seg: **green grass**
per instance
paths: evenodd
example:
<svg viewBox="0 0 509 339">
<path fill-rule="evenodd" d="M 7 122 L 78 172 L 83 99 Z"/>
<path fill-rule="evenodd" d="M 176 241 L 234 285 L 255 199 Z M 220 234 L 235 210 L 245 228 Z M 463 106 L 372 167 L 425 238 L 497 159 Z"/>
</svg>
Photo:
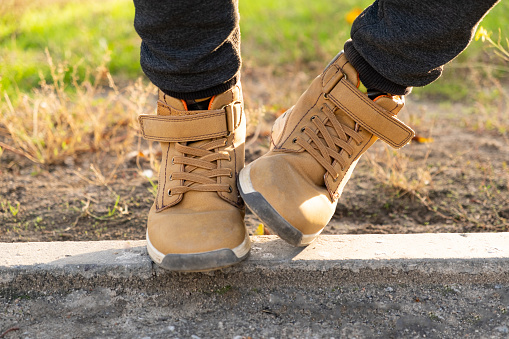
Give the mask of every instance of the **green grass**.
<svg viewBox="0 0 509 339">
<path fill-rule="evenodd" d="M 66 79 L 70 79 L 72 67 L 77 67 L 79 78 L 84 78 L 87 70 L 93 70 L 110 54 L 109 69 L 117 81 L 135 79 L 142 74 L 139 64 L 139 39 L 133 28 L 134 8 L 131 0 L 94 0 L 88 1 L 66 0 L 54 0 L 30 2 L 21 0 L 1 0 L 0 10 L 0 92 L 6 91 L 10 95 L 15 95 L 17 91 L 28 93 L 39 85 L 41 74 L 49 82 L 51 78 L 44 49 L 48 49 L 54 60 L 70 66 Z M 336 1 L 318 0 L 314 1 L 294 0 L 241 0 L 240 4 L 243 53 L 246 64 L 253 67 L 272 65 L 277 68 L 286 64 L 307 64 L 315 62 L 320 66 L 342 49 L 343 43 L 349 36 L 350 25 L 346 22 L 345 15 L 355 7 L 366 7 L 371 1 L 356 1 L 352 0 Z M 460 72 L 454 72 L 425 91 L 454 98 L 464 96 L 466 88 Z M 499 28 L 509 27 L 509 2 L 501 2 L 484 20 L 482 24 L 486 29 L 497 32 Z M 474 60 L 478 62 L 484 60 L 482 42 L 474 42 L 455 64 L 461 65 Z"/>
<path fill-rule="evenodd" d="M 51 78 L 45 52 L 46 47 L 55 61 L 65 61 L 68 65 L 77 67 L 80 78 L 84 78 L 85 72 L 100 65 L 104 58 L 111 52 L 110 71 L 117 76 L 134 79 L 140 75 L 139 58 L 139 40 L 132 26 L 134 11 L 133 2 L 122 0 L 98 0 L 85 2 L 70 1 L 63 4 L 57 2 L 29 7 L 18 15 L 6 13 L 0 17 L 0 64 L 5 65 L 0 72 L 0 87 L 11 94 L 16 88 L 25 93 L 40 83 L 39 71 L 48 82 Z"/>
<path fill-rule="evenodd" d="M 315 61 L 322 63 L 337 54 L 343 47 L 344 40 L 349 39 L 350 25 L 346 20 L 346 14 L 356 7 L 361 9 L 369 5 L 371 1 L 355 1 L 351 0 L 335 1 L 323 1 L 281 0 L 277 1 L 265 0 L 252 1 L 240 1 L 241 25 L 243 44 L 244 58 L 256 66 L 260 65 L 293 63 L 297 62 L 304 63 Z"/>
</svg>

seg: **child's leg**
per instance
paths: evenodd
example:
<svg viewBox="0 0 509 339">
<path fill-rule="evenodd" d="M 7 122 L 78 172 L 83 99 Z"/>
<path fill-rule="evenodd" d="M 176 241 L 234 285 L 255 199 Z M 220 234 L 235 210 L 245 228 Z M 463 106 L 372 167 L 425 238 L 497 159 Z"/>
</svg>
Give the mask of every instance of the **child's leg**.
<svg viewBox="0 0 509 339">
<path fill-rule="evenodd" d="M 241 171 L 239 178 L 239 189 L 247 205 L 266 225 L 287 242 L 299 246 L 307 245 L 317 237 L 333 216 L 338 200 L 360 157 L 378 138 L 396 148 L 402 147 L 411 140 L 414 132 L 395 117 L 405 103 L 400 95 L 409 93 L 412 86 L 426 85 L 440 76 L 443 65 L 451 60 L 467 46 L 479 21 L 497 1 L 449 1 L 379 0 L 363 12 L 354 23 L 350 40 L 345 45 L 345 52 L 334 59 L 322 74 L 318 76 L 294 106 L 276 120 L 271 137 L 271 150 Z"/>
<path fill-rule="evenodd" d="M 237 2 L 221 0 L 205 1 L 147 1 L 135 0 L 136 10 L 135 26 L 142 39 L 141 62 L 143 70 L 154 84 L 160 88 L 157 115 L 142 115 L 140 119 L 141 129 L 145 139 L 161 142 L 162 156 L 157 196 L 148 217 L 147 244 L 149 254 L 156 263 L 167 269 L 179 271 L 198 271 L 216 269 L 237 263 L 248 255 L 250 248 L 250 240 L 244 224 L 244 206 L 237 189 L 237 175 L 244 165 L 245 119 L 239 76 L 241 62 Z"/>
</svg>

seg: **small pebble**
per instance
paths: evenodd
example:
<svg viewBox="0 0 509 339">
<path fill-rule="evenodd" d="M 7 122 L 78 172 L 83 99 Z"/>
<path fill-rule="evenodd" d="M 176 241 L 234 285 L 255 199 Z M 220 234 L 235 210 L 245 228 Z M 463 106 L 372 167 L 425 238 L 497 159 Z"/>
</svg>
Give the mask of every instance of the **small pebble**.
<svg viewBox="0 0 509 339">
<path fill-rule="evenodd" d="M 384 291 L 389 292 L 393 292 L 394 291 L 392 287 L 388 287 L 384 289 L 386 290 Z"/>
<path fill-rule="evenodd" d="M 509 328 L 506 326 L 498 326 L 500 327 L 496 327 L 495 330 L 496 331 L 500 333 L 505 334 L 509 333 Z"/>
<path fill-rule="evenodd" d="M 75 161 L 73 157 L 69 156 L 64 159 L 64 164 L 69 167 L 74 167 L 75 165 Z"/>
</svg>

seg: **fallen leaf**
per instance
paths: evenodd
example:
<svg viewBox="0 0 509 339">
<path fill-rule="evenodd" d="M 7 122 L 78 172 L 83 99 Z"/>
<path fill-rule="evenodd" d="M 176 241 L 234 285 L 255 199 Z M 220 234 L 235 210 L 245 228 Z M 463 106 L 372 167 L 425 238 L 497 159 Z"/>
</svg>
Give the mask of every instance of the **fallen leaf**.
<svg viewBox="0 0 509 339">
<path fill-rule="evenodd" d="M 415 135 L 412 139 L 412 141 L 414 141 L 418 143 L 431 143 L 435 140 L 434 139 L 430 137 L 430 138 L 423 137 L 418 135 Z"/>
<path fill-rule="evenodd" d="M 264 226 L 261 222 L 256 229 L 254 233 L 254 235 L 264 235 Z"/>
<path fill-rule="evenodd" d="M 288 109 L 289 108 L 280 108 L 275 112 L 275 116 L 278 117 L 279 117 L 285 113 Z"/>
<path fill-rule="evenodd" d="M 267 228 L 266 229 L 262 223 L 260 223 L 257 227 L 254 233 L 254 235 L 271 235 L 271 234 Z"/>
<path fill-rule="evenodd" d="M 354 8 L 350 11 L 347 14 L 345 18 L 347 22 L 351 25 L 352 25 L 355 20 L 362 12 L 362 10 L 361 9 L 356 7 L 357 8 Z"/>
</svg>

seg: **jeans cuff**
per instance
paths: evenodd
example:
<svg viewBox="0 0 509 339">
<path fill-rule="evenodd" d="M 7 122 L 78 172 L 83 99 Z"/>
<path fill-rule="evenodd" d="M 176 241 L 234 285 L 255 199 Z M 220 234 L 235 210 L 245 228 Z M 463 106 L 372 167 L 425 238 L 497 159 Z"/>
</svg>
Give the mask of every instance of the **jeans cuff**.
<svg viewBox="0 0 509 339">
<path fill-rule="evenodd" d="M 234 87 L 238 82 L 240 77 L 239 73 L 231 79 L 226 82 L 210 88 L 194 92 L 188 92 L 184 93 L 167 90 L 163 88 L 160 88 L 161 91 L 170 96 L 179 99 L 188 100 L 205 98 L 220 94 L 225 92 Z"/>
<path fill-rule="evenodd" d="M 410 93 L 413 88 L 397 84 L 384 77 L 373 68 L 358 52 L 355 48 L 351 39 L 344 44 L 344 50 L 346 57 L 359 74 L 360 79 L 366 88 L 388 93 L 395 95 L 406 95 Z"/>
</svg>

